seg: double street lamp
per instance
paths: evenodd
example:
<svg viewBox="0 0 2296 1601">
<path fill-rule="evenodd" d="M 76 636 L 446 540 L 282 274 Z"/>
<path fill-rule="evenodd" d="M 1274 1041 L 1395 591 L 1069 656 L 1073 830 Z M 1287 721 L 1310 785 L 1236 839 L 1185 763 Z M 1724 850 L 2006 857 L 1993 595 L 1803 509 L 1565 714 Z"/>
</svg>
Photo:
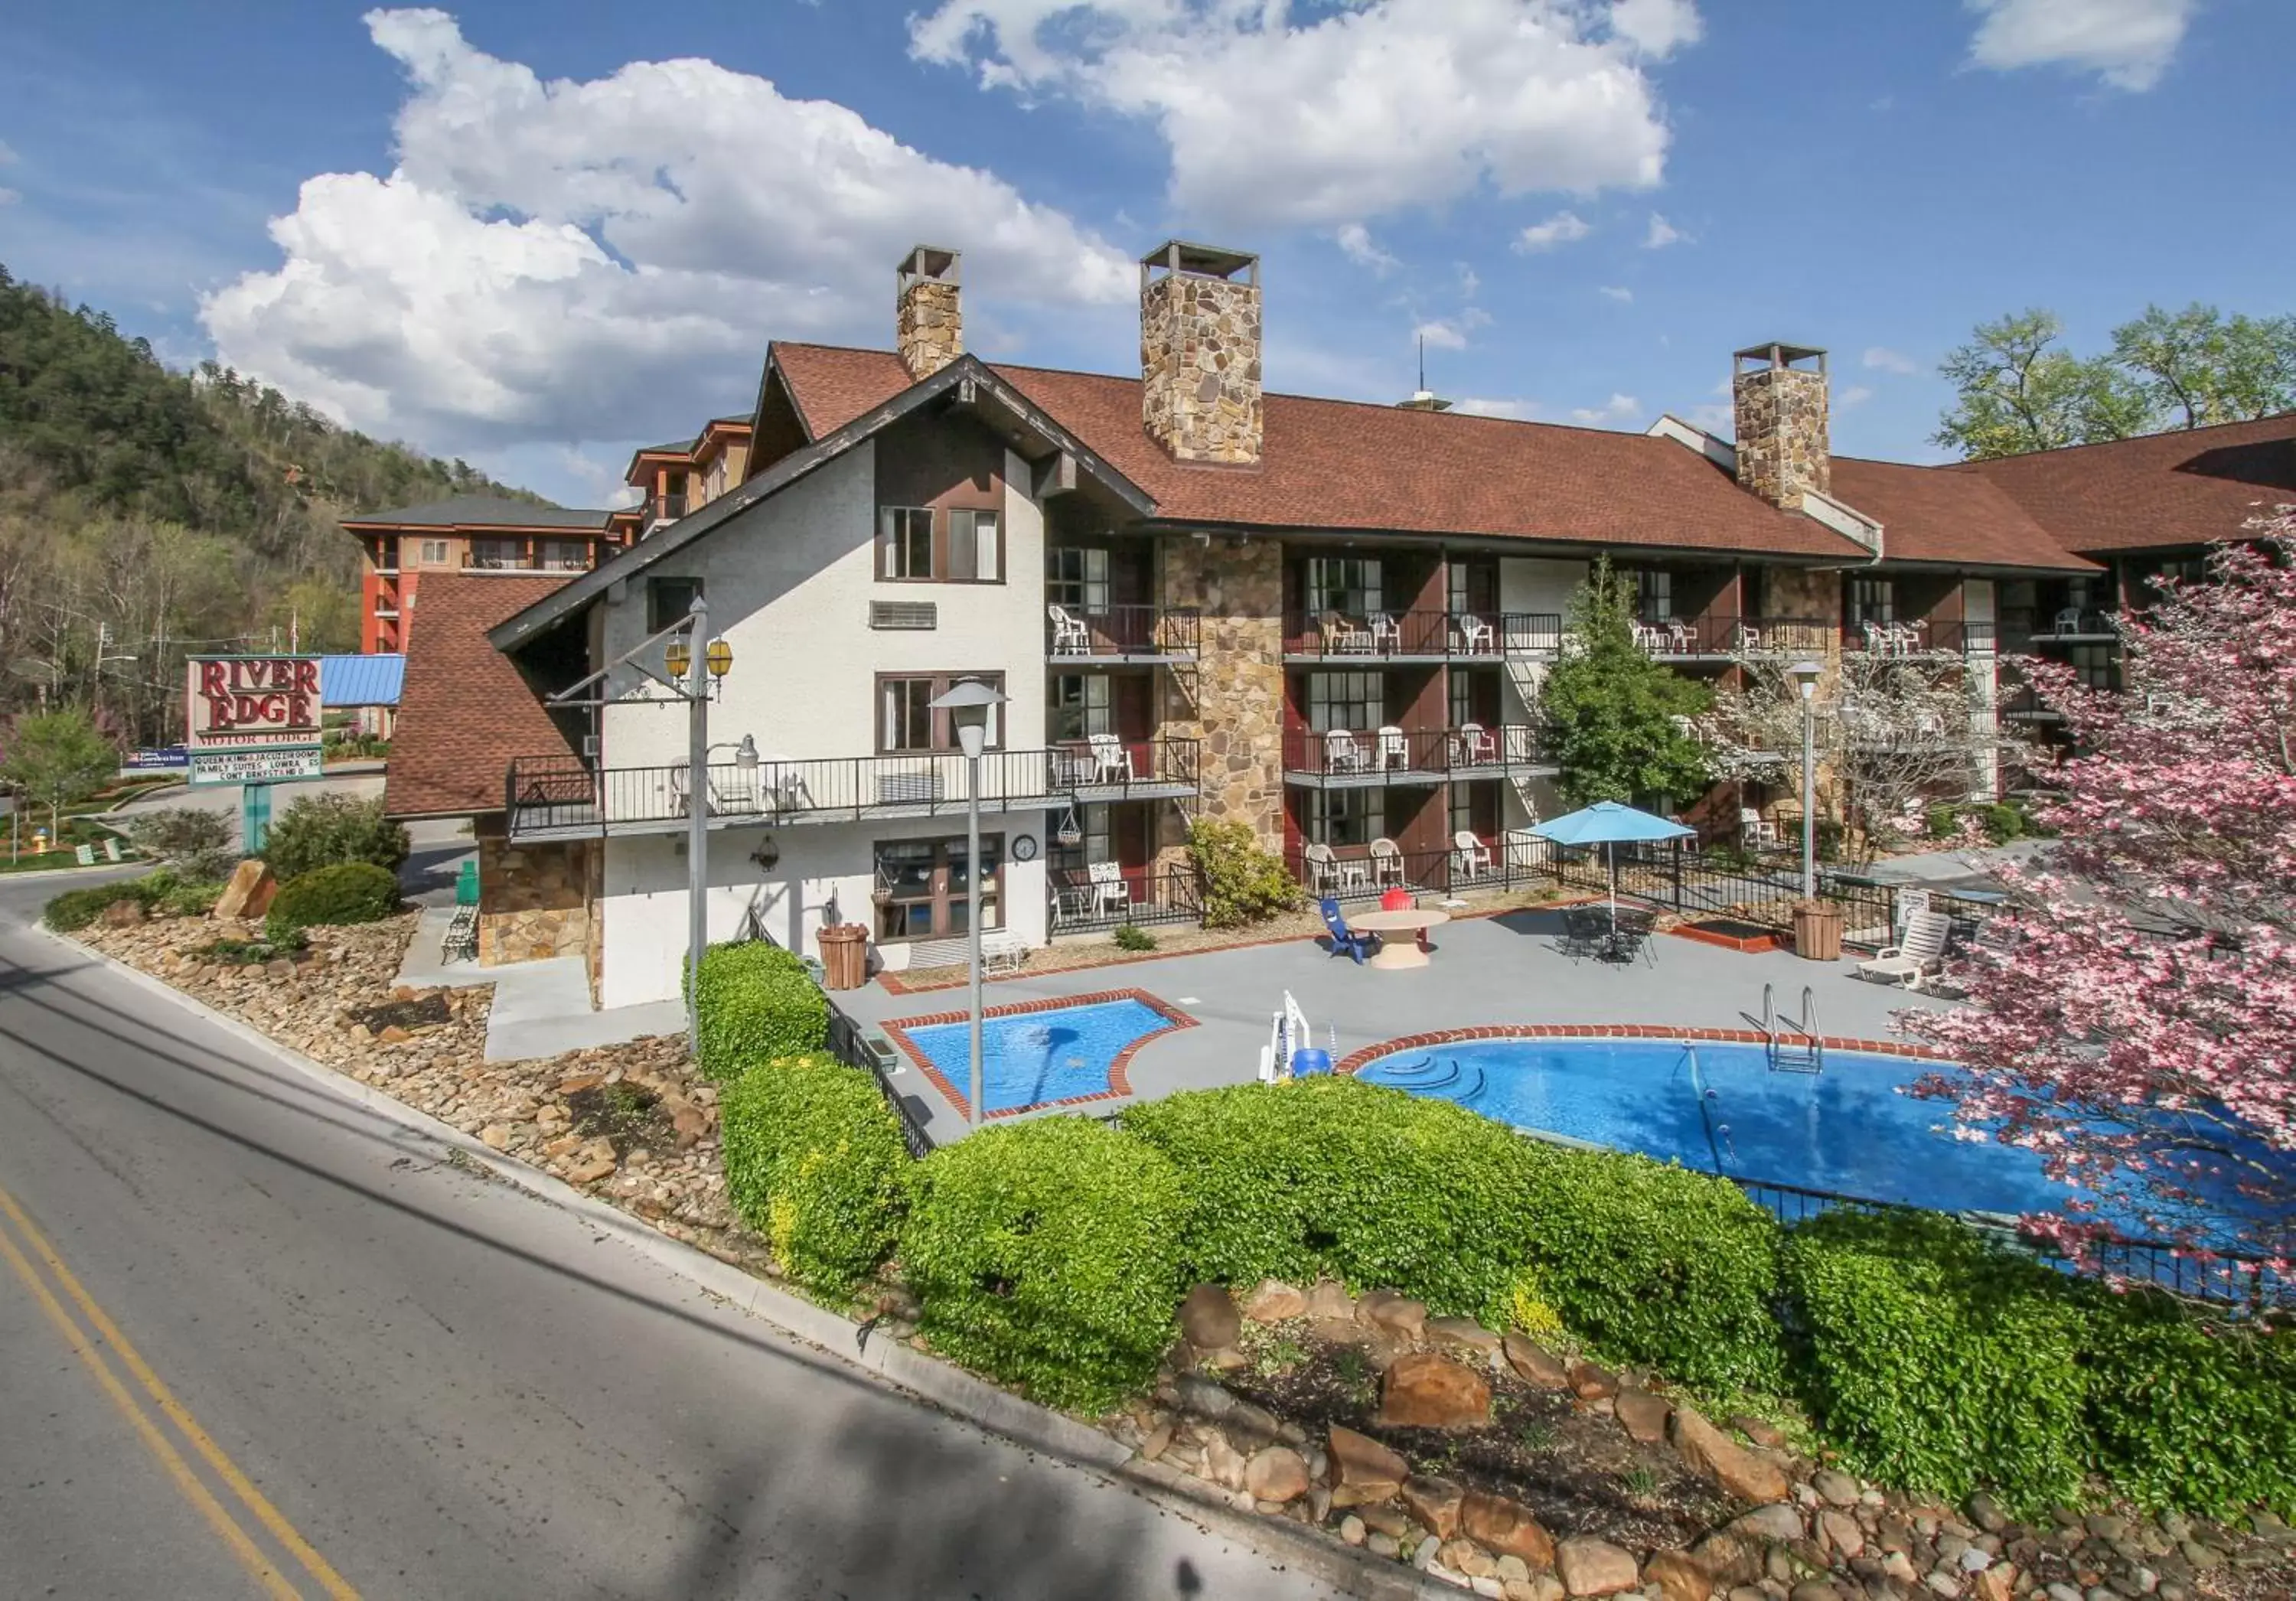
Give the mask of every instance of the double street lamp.
<svg viewBox="0 0 2296 1601">
<path fill-rule="evenodd" d="M 981 1007 L 982 978 L 980 805 L 980 768 L 995 708 L 1006 702 L 1007 696 L 979 680 L 960 681 L 929 704 L 934 710 L 949 713 L 967 768 L 968 825 L 966 866 L 967 903 L 970 1098 L 971 1125 L 977 1129 L 985 1118 Z"/>
</svg>

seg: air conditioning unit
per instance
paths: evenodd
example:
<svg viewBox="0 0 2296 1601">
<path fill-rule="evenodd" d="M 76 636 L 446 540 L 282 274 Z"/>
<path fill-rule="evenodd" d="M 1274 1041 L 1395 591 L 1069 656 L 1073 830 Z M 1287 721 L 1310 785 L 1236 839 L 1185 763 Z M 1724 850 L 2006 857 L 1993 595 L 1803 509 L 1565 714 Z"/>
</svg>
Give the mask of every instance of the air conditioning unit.
<svg viewBox="0 0 2296 1601">
<path fill-rule="evenodd" d="M 594 734 L 586 734 L 582 736 L 581 754 L 587 760 L 594 760 L 599 757 L 601 750 L 600 736 Z"/>
<path fill-rule="evenodd" d="M 878 802 L 885 805 L 934 802 L 943 799 L 943 785 L 940 774 L 933 771 L 883 773 L 878 776 Z"/>
<path fill-rule="evenodd" d="M 869 626 L 877 630 L 934 630 L 937 627 L 937 604 L 931 602 L 875 601 L 870 603 Z"/>
</svg>

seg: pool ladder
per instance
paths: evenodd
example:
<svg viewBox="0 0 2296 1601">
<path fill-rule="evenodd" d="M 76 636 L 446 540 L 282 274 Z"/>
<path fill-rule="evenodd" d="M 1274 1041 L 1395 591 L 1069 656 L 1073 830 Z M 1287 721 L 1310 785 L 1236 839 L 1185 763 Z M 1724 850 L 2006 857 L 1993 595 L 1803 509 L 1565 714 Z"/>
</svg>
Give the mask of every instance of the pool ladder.
<svg viewBox="0 0 2296 1601">
<path fill-rule="evenodd" d="M 1813 989 L 1804 986 L 1800 1020 L 1780 1015 L 1775 1010 L 1773 985 L 1766 982 L 1763 996 L 1763 1014 L 1758 1023 L 1765 1038 L 1768 1065 L 1772 1071 L 1817 1073 L 1824 1071 L 1824 1042 L 1816 1021 Z"/>
</svg>

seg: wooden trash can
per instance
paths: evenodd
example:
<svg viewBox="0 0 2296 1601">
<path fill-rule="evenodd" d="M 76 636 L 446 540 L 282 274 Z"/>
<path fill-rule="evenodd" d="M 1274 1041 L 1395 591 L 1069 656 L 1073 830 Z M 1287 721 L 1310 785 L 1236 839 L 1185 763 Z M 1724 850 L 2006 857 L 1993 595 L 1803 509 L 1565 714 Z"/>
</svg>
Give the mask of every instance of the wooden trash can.
<svg viewBox="0 0 2296 1601">
<path fill-rule="evenodd" d="M 866 925 L 859 924 L 825 925 L 816 932 L 824 970 L 824 988 L 831 991 L 857 989 L 866 982 Z"/>
<path fill-rule="evenodd" d="M 1793 928 L 1796 954 L 1808 960 L 1833 961 L 1840 959 L 1842 951 L 1844 916 L 1840 905 L 1822 900 L 1804 900 L 1795 906 Z"/>
</svg>

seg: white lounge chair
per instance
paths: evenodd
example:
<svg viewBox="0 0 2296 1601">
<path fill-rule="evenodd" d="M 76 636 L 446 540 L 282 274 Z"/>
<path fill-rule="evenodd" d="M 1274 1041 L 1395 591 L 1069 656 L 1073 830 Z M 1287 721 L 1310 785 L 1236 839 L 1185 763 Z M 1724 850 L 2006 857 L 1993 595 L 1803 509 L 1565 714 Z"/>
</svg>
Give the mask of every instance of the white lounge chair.
<svg viewBox="0 0 2296 1601">
<path fill-rule="evenodd" d="M 1941 914 L 1925 911 L 1911 915 L 1898 945 L 1883 948 L 1874 958 L 1859 963 L 1859 976 L 1876 981 L 1899 984 L 1916 990 L 1943 971 L 1945 948 L 1950 933 L 1950 920 Z"/>
<path fill-rule="evenodd" d="M 1397 726 L 1390 725 L 1382 727 L 1377 732 L 1376 765 L 1379 770 L 1407 769 L 1411 767 L 1408 743 L 1402 729 Z"/>
<path fill-rule="evenodd" d="M 1454 837 L 1454 860 L 1462 874 L 1470 878 L 1478 877 L 1494 872 L 1494 862 L 1489 850 L 1471 830 L 1456 831 Z"/>
<path fill-rule="evenodd" d="M 1048 604 L 1046 610 L 1054 632 L 1053 653 L 1056 655 L 1088 655 L 1091 652 L 1091 634 L 1085 623 L 1057 604 Z"/>
<path fill-rule="evenodd" d="M 1399 886 L 1406 883 L 1406 866 L 1404 856 L 1398 846 L 1390 838 L 1374 838 L 1368 846 L 1373 879 L 1375 883 Z"/>
<path fill-rule="evenodd" d="M 1324 734 L 1325 770 L 1330 773 L 1362 773 L 1370 770 L 1370 754 L 1357 744 L 1351 732 L 1334 728 Z"/>
<path fill-rule="evenodd" d="M 1086 736 L 1095 783 L 1131 782 L 1136 777 L 1129 751 L 1115 735 L 1103 734 Z"/>
</svg>

